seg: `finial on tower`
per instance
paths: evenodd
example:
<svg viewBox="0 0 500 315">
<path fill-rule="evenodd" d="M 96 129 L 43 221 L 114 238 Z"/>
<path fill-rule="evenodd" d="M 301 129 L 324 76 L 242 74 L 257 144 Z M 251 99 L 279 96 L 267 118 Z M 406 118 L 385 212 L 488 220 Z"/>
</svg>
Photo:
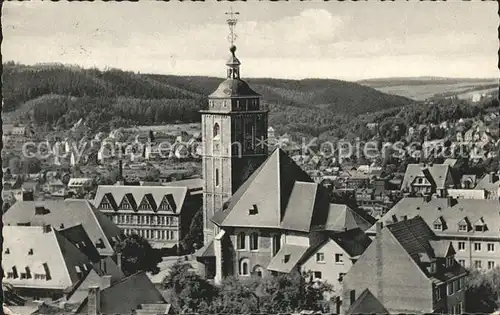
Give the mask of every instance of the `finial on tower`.
<svg viewBox="0 0 500 315">
<path fill-rule="evenodd" d="M 230 49 L 231 53 L 235 54 L 234 53 L 236 49 L 234 45 L 234 41 L 235 41 L 237 37 L 234 31 L 234 29 L 236 25 L 238 20 L 237 20 L 236 16 L 240 14 L 239 12 L 234 12 L 231 6 L 230 11 L 231 12 L 226 12 L 226 15 L 229 15 L 229 18 L 227 19 L 227 23 L 229 27 L 230 31 L 230 33 L 228 37 L 228 39 L 231 44 Z"/>
</svg>

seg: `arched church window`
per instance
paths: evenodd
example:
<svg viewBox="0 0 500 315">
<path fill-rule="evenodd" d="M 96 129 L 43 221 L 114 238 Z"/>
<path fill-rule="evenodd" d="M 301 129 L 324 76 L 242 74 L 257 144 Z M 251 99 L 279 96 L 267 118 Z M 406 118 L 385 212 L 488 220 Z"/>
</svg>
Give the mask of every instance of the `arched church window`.
<svg viewBox="0 0 500 315">
<path fill-rule="evenodd" d="M 218 136 L 220 132 L 220 128 L 218 123 L 215 123 L 214 127 L 213 128 L 213 137 L 214 137 Z"/>
<path fill-rule="evenodd" d="M 244 276 L 248 276 L 249 274 L 249 259 L 247 258 L 245 258 L 240 261 L 240 266 L 239 271 L 240 275 Z"/>
</svg>

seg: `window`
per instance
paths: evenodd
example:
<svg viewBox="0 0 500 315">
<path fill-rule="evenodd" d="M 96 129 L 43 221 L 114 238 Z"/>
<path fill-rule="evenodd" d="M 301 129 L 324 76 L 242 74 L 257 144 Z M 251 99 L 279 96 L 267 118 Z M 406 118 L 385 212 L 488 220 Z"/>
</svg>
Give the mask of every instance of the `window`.
<svg viewBox="0 0 500 315">
<path fill-rule="evenodd" d="M 488 252 L 494 252 L 495 250 L 495 248 L 494 243 L 489 243 L 488 242 L 487 247 Z"/>
<path fill-rule="evenodd" d="M 482 264 L 481 260 L 475 260 L 474 262 L 474 266 L 476 269 L 480 269 L 482 268 Z"/>
<path fill-rule="evenodd" d="M 238 234 L 237 239 L 237 249 L 238 249 L 242 250 L 246 248 L 246 236 L 244 232 L 242 232 Z"/>
<path fill-rule="evenodd" d="M 213 129 L 213 136 L 214 138 L 218 136 L 220 132 L 220 128 L 218 123 L 215 123 Z"/>
<path fill-rule="evenodd" d="M 447 268 L 451 267 L 453 266 L 454 258 L 453 256 L 448 256 L 450 257 L 446 257 L 446 263 L 445 263 Z"/>
<path fill-rule="evenodd" d="M 474 251 L 481 251 L 481 243 L 474 243 Z"/>
<path fill-rule="evenodd" d="M 435 288 L 435 298 L 436 300 L 440 300 L 441 298 L 441 289 L 439 286 Z"/>
<path fill-rule="evenodd" d="M 273 257 L 275 256 L 280 249 L 281 247 L 281 235 L 273 235 L 273 239 L 272 243 L 273 247 Z"/>
<path fill-rule="evenodd" d="M 250 250 L 258 250 L 259 246 L 258 242 L 259 240 L 259 238 L 258 233 L 255 232 L 250 234 Z"/>
<path fill-rule="evenodd" d="M 462 242 L 458 242 L 458 250 L 463 251 L 465 250 L 465 242 L 461 241 Z"/>
<path fill-rule="evenodd" d="M 456 314 L 462 314 L 463 310 L 462 302 L 459 302 L 456 306 Z"/>
<path fill-rule="evenodd" d="M 459 231 L 462 232 L 466 232 L 468 231 L 467 224 L 462 222 L 463 223 L 459 223 Z"/>
<path fill-rule="evenodd" d="M 338 281 L 341 282 L 343 281 L 343 277 L 345 276 L 345 273 L 339 273 L 339 276 Z"/>
<path fill-rule="evenodd" d="M 318 271 L 315 271 L 314 274 L 314 278 L 317 279 L 321 279 L 322 277 L 322 273 Z"/>
<path fill-rule="evenodd" d="M 243 276 L 248 276 L 249 274 L 249 260 L 245 258 L 240 261 L 240 265 L 239 274 Z"/>
<path fill-rule="evenodd" d="M 458 281 L 459 290 L 460 290 L 464 289 L 465 285 L 464 287 L 464 279 L 466 278 L 461 277 L 463 278 L 459 278 Z"/>
<path fill-rule="evenodd" d="M 31 248 L 30 250 L 29 248 L 28 255 L 33 255 L 33 249 Z"/>
<path fill-rule="evenodd" d="M 335 254 L 335 263 L 342 264 L 343 264 L 343 254 Z"/>
<path fill-rule="evenodd" d="M 430 267 L 430 273 L 432 274 L 436 273 L 436 264 L 435 262 L 431 262 Z"/>
<path fill-rule="evenodd" d="M 442 231 L 440 230 L 442 230 L 442 224 L 440 223 L 434 223 L 434 230 Z"/>
<path fill-rule="evenodd" d="M 448 283 L 447 286 L 447 294 L 448 296 L 453 295 L 454 291 L 453 293 L 453 283 Z"/>
<path fill-rule="evenodd" d="M 324 262 L 324 253 L 317 253 L 316 256 L 316 261 L 319 262 Z"/>
<path fill-rule="evenodd" d="M 219 171 L 217 168 L 215 171 L 215 186 L 218 187 L 219 185 Z"/>
<path fill-rule="evenodd" d="M 10 252 L 9 248 L 6 248 L 5 250 L 5 254 L 10 254 Z"/>
<path fill-rule="evenodd" d="M 459 261 L 460 265 L 463 265 L 461 266 L 465 267 L 465 260 L 461 259 Z"/>
<path fill-rule="evenodd" d="M 493 269 L 495 266 L 495 262 L 493 261 L 488 261 L 488 269 Z"/>
</svg>

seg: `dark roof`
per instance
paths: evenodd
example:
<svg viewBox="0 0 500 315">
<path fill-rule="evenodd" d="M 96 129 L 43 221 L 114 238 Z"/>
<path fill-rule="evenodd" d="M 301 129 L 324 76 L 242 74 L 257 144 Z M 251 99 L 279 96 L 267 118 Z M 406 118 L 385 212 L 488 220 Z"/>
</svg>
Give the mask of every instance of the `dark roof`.
<svg viewBox="0 0 500 315">
<path fill-rule="evenodd" d="M 444 263 L 443 259 L 437 259 L 448 254 L 454 254 L 453 246 L 450 241 L 440 240 L 437 237 L 421 217 L 418 216 L 411 219 L 400 221 L 396 223 L 387 225 L 387 228 L 392 234 L 404 249 L 427 276 L 431 281 L 439 283 L 466 273 L 466 271 L 461 265 L 456 262 L 452 268 L 444 268 Z M 430 274 L 429 269 L 431 261 L 435 261 L 439 265 L 436 273 Z"/>
<path fill-rule="evenodd" d="M 64 229 L 59 231 L 61 235 L 62 235 L 67 239 L 89 258 L 92 262 L 96 262 L 100 260 L 100 256 L 98 251 L 90 239 L 88 235 L 85 230 L 81 224 L 75 226 Z"/>
<path fill-rule="evenodd" d="M 363 314 L 389 314 L 388 310 L 384 307 L 382 303 L 373 295 L 369 289 L 365 289 L 361 294 L 355 301 L 351 306 L 346 313 L 346 315 Z"/>
<path fill-rule="evenodd" d="M 139 272 L 113 284 L 100 292 L 100 313 L 105 314 L 130 314 L 134 310 L 138 309 L 141 304 L 147 304 L 166 303 L 163 297 L 144 272 Z M 87 314 L 87 307 L 88 299 L 85 299 L 79 307 L 76 313 L 83 314 Z"/>
<path fill-rule="evenodd" d="M 333 240 L 349 254 L 349 256 L 353 257 L 361 255 L 371 243 L 371 239 L 365 234 L 363 230 L 357 228 L 341 233 L 336 233 L 331 235 L 330 238 Z"/>
<path fill-rule="evenodd" d="M 253 91 L 248 84 L 244 81 L 240 79 L 227 79 L 222 82 L 219 86 L 213 93 L 208 96 L 211 98 L 219 98 L 240 97 L 257 97 L 261 95 L 254 91 Z"/>
</svg>

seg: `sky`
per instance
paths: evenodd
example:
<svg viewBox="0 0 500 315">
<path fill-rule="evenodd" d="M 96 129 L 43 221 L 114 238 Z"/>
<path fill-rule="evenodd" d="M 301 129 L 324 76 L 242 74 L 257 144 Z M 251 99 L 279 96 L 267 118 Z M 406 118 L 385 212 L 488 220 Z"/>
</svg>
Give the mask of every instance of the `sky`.
<svg viewBox="0 0 500 315">
<path fill-rule="evenodd" d="M 334 78 L 348 80 L 390 77 L 436 76 L 447 77 L 498 77 L 498 9 L 495 1 L 474 1 L 468 2 L 453 0 L 447 2 L 391 1 L 346 2 L 330 1 L 301 1 L 275 2 L 252 0 L 245 2 L 235 2 L 208 0 L 204 2 L 179 1 L 103 2 L 53 2 L 34 0 L 27 2 L 3 2 L 3 39 L 2 48 L 3 60 L 31 64 L 52 62 L 79 65 L 83 67 L 116 68 L 138 72 L 163 74 L 225 76 L 225 61 L 229 55 L 228 28 L 225 14 L 231 7 L 240 13 L 235 31 L 238 37 L 235 43 L 243 77 L 308 78 Z"/>
</svg>

